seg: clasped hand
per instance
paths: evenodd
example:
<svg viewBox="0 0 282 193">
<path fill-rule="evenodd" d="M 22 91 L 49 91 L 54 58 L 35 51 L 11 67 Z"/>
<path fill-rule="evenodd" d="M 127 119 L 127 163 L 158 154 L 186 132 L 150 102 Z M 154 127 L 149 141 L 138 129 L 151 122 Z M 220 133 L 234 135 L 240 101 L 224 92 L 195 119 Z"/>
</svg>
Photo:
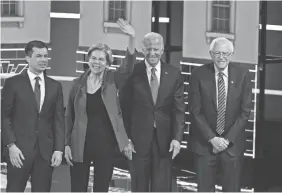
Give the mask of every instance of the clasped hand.
<svg viewBox="0 0 282 193">
<path fill-rule="evenodd" d="M 215 138 L 211 139 L 211 141 L 210 141 L 213 147 L 213 153 L 218 153 L 227 149 L 229 144 L 229 141 L 221 137 L 213 137 Z"/>
</svg>

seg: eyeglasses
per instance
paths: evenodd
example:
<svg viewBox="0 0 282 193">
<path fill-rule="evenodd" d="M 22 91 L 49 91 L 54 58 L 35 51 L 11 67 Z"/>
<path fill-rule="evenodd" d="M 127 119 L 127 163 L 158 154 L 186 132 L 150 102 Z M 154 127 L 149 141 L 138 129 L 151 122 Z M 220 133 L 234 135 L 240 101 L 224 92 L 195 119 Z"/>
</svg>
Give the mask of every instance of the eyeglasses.
<svg viewBox="0 0 282 193">
<path fill-rule="evenodd" d="M 220 57 L 221 54 L 223 57 L 227 57 L 231 55 L 233 53 L 231 52 L 213 52 L 214 56 L 219 57 Z"/>
</svg>

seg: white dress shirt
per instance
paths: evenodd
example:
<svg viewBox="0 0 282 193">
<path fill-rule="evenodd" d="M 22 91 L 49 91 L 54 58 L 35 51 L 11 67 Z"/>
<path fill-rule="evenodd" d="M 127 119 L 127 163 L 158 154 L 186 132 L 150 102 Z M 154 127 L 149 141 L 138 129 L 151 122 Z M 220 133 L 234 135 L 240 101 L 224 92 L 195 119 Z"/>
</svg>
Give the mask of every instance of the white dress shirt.
<svg viewBox="0 0 282 193">
<path fill-rule="evenodd" d="M 161 68 L 161 62 L 159 61 L 156 66 L 155 65 L 156 71 L 155 71 L 158 81 L 158 87 L 160 84 Z M 147 77 L 148 75 L 149 85 L 151 82 L 151 70 L 153 67 L 145 60 L 146 67 Z"/>
<path fill-rule="evenodd" d="M 223 75 L 223 78 L 225 86 L 225 104 L 226 102 L 228 91 L 228 66 L 222 71 Z M 219 72 L 218 68 L 214 65 L 215 71 L 215 78 L 216 86 L 216 90 L 217 106 L 218 104 L 218 76 Z"/>
<path fill-rule="evenodd" d="M 156 71 L 155 71 L 158 81 L 158 88 L 160 84 L 161 68 L 161 62 L 159 61 L 156 66 L 155 65 Z M 149 84 L 151 83 L 151 69 L 153 68 L 145 59 L 146 69 L 146 70 L 148 78 Z M 154 119 L 154 126 L 156 129 L 156 122 Z"/>
<path fill-rule="evenodd" d="M 27 71 L 30 81 L 33 91 L 34 91 L 35 87 L 36 80 L 35 79 L 36 77 L 40 77 L 39 83 L 40 87 L 40 110 L 39 110 L 40 112 L 44 101 L 45 95 L 45 82 L 43 73 L 42 73 L 38 75 L 36 75 L 33 73 L 28 69 Z"/>
</svg>

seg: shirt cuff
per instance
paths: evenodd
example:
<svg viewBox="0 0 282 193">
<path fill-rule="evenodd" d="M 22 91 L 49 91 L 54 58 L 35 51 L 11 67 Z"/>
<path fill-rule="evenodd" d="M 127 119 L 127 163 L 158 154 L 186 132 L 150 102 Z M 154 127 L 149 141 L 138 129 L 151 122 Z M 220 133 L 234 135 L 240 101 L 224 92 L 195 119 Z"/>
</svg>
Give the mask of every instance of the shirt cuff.
<svg viewBox="0 0 282 193">
<path fill-rule="evenodd" d="M 58 152 L 62 154 L 64 153 L 61 151 L 55 151 L 53 152 Z"/>
<path fill-rule="evenodd" d="M 16 143 L 9 143 L 7 146 L 8 149 Z"/>
</svg>

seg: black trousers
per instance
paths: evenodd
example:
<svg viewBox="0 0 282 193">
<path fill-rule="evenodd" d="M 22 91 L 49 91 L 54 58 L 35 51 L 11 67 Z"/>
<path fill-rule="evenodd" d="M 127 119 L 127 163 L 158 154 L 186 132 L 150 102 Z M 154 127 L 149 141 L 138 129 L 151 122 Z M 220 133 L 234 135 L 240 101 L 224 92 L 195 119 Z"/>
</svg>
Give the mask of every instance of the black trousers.
<svg viewBox="0 0 282 193">
<path fill-rule="evenodd" d="M 151 152 L 144 156 L 139 155 L 138 152 L 133 154 L 133 158 L 130 162 L 131 186 L 131 191 L 134 192 L 170 192 L 172 189 L 172 154 L 168 153 L 167 156 L 160 156 L 156 133 L 155 132 L 151 146 Z"/>
<path fill-rule="evenodd" d="M 46 160 L 42 158 L 39 149 L 38 144 L 37 144 L 34 149 L 33 153 L 30 155 L 24 155 L 26 160 L 22 160 L 23 164 L 22 168 L 18 168 L 14 167 L 8 160 L 7 167 L 7 184 L 6 191 L 9 192 L 24 192 L 29 177 L 31 177 L 31 191 L 34 192 L 50 192 L 51 187 L 53 167 L 51 167 L 51 160 Z"/>
<path fill-rule="evenodd" d="M 110 182 L 112 178 L 114 162 L 113 157 L 107 156 L 90 156 L 85 153 L 84 154 L 84 161 L 83 163 L 79 162 L 73 162 L 73 166 L 70 167 L 71 185 L 71 192 L 87 192 L 88 186 L 90 169 L 91 161 L 93 161 L 94 167 L 93 191 L 96 192 L 108 192 Z"/>
<path fill-rule="evenodd" d="M 219 172 L 223 192 L 240 192 L 240 184 L 244 155 L 238 156 L 230 156 L 227 151 L 223 151 L 216 155 L 201 155 L 195 154 L 196 173 L 198 186 L 198 192 L 215 192 L 215 188 L 217 172 Z"/>
</svg>

